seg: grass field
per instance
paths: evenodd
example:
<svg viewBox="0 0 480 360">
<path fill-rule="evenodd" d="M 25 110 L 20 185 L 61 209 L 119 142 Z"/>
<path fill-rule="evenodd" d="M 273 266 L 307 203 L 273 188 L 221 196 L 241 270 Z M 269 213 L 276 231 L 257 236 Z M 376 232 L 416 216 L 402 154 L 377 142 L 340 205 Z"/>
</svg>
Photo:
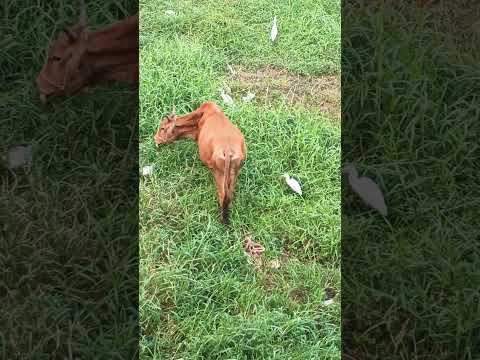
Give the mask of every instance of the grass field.
<svg viewBox="0 0 480 360">
<path fill-rule="evenodd" d="M 340 58 L 340 2 L 334 0 L 293 2 L 245 1 L 164 1 L 142 0 L 140 4 L 140 55 L 141 77 L 140 100 L 140 166 L 154 165 L 154 175 L 140 182 L 140 291 L 141 356 L 145 359 L 340 359 L 340 138 L 338 81 Z M 228 230 L 220 223 L 213 177 L 199 159 L 196 144 L 191 141 L 182 141 L 156 149 L 152 138 L 160 120 L 176 105 L 178 115 L 193 110 L 206 100 L 216 101 L 245 135 L 248 151 L 247 159 L 239 178 L 232 210 L 231 226 Z M 257 270 L 243 251 L 243 243 L 246 232 L 265 247 L 265 266 Z M 305 196 L 299 197 L 290 192 L 278 177 L 285 171 L 301 182 Z M 231 108 L 223 105 L 218 90 L 225 85 L 230 86 L 235 103 Z M 269 39 L 269 31 L 274 14 L 279 19 L 279 35 L 274 46 Z M 333 289 L 337 293 L 334 304 L 323 307 L 322 302 Z M 252 103 L 243 103 L 240 97 L 250 90 L 257 93 Z M 278 260 L 279 268 L 270 268 L 267 261 Z M 237 74 L 230 74 L 226 65 L 231 65 Z M 174 16 L 165 15 L 166 10 L 176 11 Z"/>
<path fill-rule="evenodd" d="M 1 4 L 0 45 L 0 108 L 1 156 L 5 155 L 10 145 L 27 144 L 33 145 L 33 163 L 30 171 L 9 171 L 3 162 L 0 167 L 0 265 L 2 273 L 0 281 L 0 323 L 3 331 L 0 337 L 0 359 L 51 359 L 55 358 L 110 359 L 132 355 L 137 346 L 137 247 L 138 214 L 137 207 L 137 146 L 135 142 L 137 106 L 134 91 L 120 86 L 101 86 L 72 98 L 57 98 L 45 107 L 41 105 L 34 81 L 43 64 L 49 42 L 57 37 L 60 31 L 77 20 L 75 2 L 55 1 L 8 1 Z M 113 3 L 87 0 L 90 25 L 95 29 L 109 24 L 136 10 L 134 1 L 117 1 Z"/>
<path fill-rule="evenodd" d="M 342 72 L 345 77 L 342 92 L 343 125 L 342 130 L 342 154 L 345 161 L 353 161 L 358 165 L 359 173 L 372 177 L 382 186 L 389 209 L 388 224 L 379 216 L 368 216 L 365 208 L 349 188 L 345 187 L 342 226 L 342 300 L 346 306 L 342 310 L 342 320 L 349 324 L 344 329 L 345 349 L 353 358 L 424 359 L 478 359 L 480 355 L 478 338 L 480 318 L 478 295 L 480 286 L 478 267 L 480 252 L 478 241 L 478 224 L 480 197 L 478 189 L 479 129 L 479 68 L 478 33 L 472 32 L 477 17 L 468 19 L 469 5 L 464 1 L 458 1 L 455 8 L 445 6 L 446 13 L 441 13 L 442 2 L 420 9 L 399 3 L 394 7 L 346 8 L 343 17 L 348 20 L 341 32 L 344 40 Z"/>
</svg>

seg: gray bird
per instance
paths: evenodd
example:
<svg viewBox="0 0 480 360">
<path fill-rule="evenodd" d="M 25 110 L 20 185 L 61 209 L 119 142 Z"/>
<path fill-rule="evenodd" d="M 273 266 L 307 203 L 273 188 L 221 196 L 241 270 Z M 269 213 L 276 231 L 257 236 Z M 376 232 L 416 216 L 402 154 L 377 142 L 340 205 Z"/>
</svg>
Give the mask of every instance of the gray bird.
<svg viewBox="0 0 480 360">
<path fill-rule="evenodd" d="M 360 197 L 366 204 L 379 212 L 382 216 L 387 216 L 387 206 L 386 206 L 383 194 L 379 187 L 374 181 L 367 177 L 359 177 L 357 169 L 355 168 L 353 164 L 348 164 L 343 168 L 342 172 L 348 176 L 348 181 L 354 192 L 356 192 Z"/>
</svg>

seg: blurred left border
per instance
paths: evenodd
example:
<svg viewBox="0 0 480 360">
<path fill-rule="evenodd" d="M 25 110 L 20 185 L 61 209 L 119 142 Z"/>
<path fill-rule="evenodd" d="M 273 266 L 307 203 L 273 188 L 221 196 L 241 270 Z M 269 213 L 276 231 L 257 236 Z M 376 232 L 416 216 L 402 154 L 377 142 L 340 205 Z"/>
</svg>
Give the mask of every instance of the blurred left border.
<svg viewBox="0 0 480 360">
<path fill-rule="evenodd" d="M 138 1 L 126 0 L 105 1 L 7 0 L 0 5 L 0 81 L 2 85 L 0 92 L 0 162 L 0 296 L 2 303 L 0 310 L 0 359 L 132 359 L 138 356 Z"/>
</svg>

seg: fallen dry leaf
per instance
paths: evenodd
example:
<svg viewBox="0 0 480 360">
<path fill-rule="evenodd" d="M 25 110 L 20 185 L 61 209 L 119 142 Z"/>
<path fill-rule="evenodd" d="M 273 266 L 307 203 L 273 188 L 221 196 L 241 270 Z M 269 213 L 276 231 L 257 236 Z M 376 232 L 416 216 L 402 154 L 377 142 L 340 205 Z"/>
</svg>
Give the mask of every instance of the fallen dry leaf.
<svg viewBox="0 0 480 360">
<path fill-rule="evenodd" d="M 271 261 L 270 262 L 269 264 L 270 268 L 275 269 L 279 269 L 280 267 L 280 261 L 276 259 Z"/>
<path fill-rule="evenodd" d="M 260 244 L 253 241 L 250 235 L 246 235 L 245 238 L 245 242 L 244 247 L 247 254 L 250 255 L 254 263 L 257 268 L 261 267 L 263 265 L 262 254 L 265 250 L 263 246 Z"/>
<path fill-rule="evenodd" d="M 264 248 L 261 244 L 257 243 L 256 243 L 252 240 L 250 235 L 246 235 L 245 238 L 245 249 L 249 254 L 254 255 L 259 255 L 264 252 Z"/>
</svg>

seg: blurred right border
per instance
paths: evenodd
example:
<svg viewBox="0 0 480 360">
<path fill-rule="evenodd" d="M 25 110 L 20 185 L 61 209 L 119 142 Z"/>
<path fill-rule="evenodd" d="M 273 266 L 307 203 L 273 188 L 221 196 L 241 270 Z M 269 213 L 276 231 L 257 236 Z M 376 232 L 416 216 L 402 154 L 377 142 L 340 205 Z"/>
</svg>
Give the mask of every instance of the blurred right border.
<svg viewBox="0 0 480 360">
<path fill-rule="evenodd" d="M 342 352 L 344 359 L 478 359 L 480 355 L 479 331 L 480 325 L 479 286 L 480 278 L 477 265 L 479 260 L 478 227 L 480 192 L 478 187 L 479 157 L 480 72 L 479 67 L 479 7 L 472 1 L 416 1 L 404 2 L 376 1 L 344 1 L 342 5 L 342 165 L 352 164 L 359 174 L 345 173 L 342 182 Z M 388 213 L 377 210 L 379 201 L 371 198 L 373 185 L 365 177 L 374 182 L 383 195 Z"/>
</svg>

